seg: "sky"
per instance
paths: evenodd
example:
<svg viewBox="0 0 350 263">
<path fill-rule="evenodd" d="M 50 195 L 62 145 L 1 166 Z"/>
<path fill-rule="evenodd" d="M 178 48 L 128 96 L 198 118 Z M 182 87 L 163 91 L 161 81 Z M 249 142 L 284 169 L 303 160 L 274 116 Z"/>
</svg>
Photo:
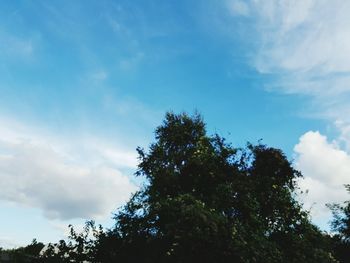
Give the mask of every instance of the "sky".
<svg viewBox="0 0 350 263">
<path fill-rule="evenodd" d="M 312 219 L 321 229 L 328 230 L 331 214 L 324 204 L 343 201 L 349 198 L 343 185 L 350 182 L 350 15 L 350 2 L 345 0 L 306 0 L 302 1 L 252 0 L 171 0 L 167 1 L 155 0 L 98 0 L 54 0 L 50 1 L 6 0 L 0 2 L 0 246 L 13 247 L 27 244 L 34 238 L 44 242 L 54 242 L 66 236 L 68 223 L 79 227 L 88 219 L 93 219 L 107 227 L 111 227 L 113 213 L 142 185 L 142 180 L 134 177 L 138 161 L 135 149 L 139 146 L 146 148 L 154 139 L 154 128 L 160 125 L 166 112 L 200 112 L 203 116 L 210 134 L 218 133 L 237 147 L 244 146 L 247 141 L 255 143 L 261 139 L 270 146 L 281 148 L 304 177 L 297 182 L 304 193 L 298 196 L 310 214 Z"/>
</svg>

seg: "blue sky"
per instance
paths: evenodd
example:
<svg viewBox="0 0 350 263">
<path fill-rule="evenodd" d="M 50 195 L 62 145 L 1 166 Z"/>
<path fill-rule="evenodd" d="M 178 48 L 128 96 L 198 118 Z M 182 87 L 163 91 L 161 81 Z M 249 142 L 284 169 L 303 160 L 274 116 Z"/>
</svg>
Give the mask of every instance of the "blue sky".
<svg viewBox="0 0 350 263">
<path fill-rule="evenodd" d="M 132 176 L 137 164 L 135 148 L 139 146 L 147 147 L 153 138 L 153 131 L 168 110 L 193 112 L 197 110 L 202 113 L 211 133 L 217 132 L 237 146 L 243 146 L 247 141 L 256 142 L 261 139 L 269 145 L 281 148 L 306 177 L 299 182 L 302 189 L 309 189 L 309 196 L 301 196 L 306 209 L 310 209 L 314 222 L 326 229 L 330 213 L 323 207 L 326 201 L 341 201 L 347 198 L 342 185 L 350 182 L 350 111 L 349 102 L 350 80 L 350 4 L 345 1 L 243 1 L 235 0 L 213 1 L 209 0 L 195 1 L 20 1 L 1 1 L 0 7 L 0 186 L 5 190 L 0 195 L 0 210 L 2 221 L 0 228 L 0 246 L 12 246 L 27 243 L 34 237 L 46 242 L 64 237 L 68 223 L 80 224 L 90 217 L 108 226 L 112 224 L 111 213 L 127 199 L 140 183 Z"/>
</svg>

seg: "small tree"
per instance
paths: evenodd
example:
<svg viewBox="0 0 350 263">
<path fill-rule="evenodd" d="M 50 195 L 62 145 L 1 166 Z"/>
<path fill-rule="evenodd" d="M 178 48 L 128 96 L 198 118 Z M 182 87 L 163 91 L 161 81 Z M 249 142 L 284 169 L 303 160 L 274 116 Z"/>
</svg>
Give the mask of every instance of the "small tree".
<svg viewBox="0 0 350 263">
<path fill-rule="evenodd" d="M 70 231 L 69 240 L 68 242 L 61 240 L 57 243 L 48 245 L 41 254 L 41 262 L 50 262 L 55 263 L 74 262 L 78 263 L 89 262 L 95 262 L 98 254 L 97 250 L 99 247 L 99 243 L 102 239 L 104 235 L 104 232 L 101 225 L 98 227 L 96 226 L 94 221 L 87 221 L 82 232 L 76 232 L 72 225 L 69 225 Z M 108 262 L 107 260 L 102 262 Z"/>
</svg>

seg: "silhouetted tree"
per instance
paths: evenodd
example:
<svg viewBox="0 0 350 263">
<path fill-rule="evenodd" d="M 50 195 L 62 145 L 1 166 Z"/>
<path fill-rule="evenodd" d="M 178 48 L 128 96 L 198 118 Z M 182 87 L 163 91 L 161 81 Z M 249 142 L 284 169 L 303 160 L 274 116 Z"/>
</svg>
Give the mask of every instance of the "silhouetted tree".
<svg viewBox="0 0 350 263">
<path fill-rule="evenodd" d="M 44 246 L 44 244 L 40 242 L 39 242 L 35 239 L 33 239 L 32 243 L 24 247 L 21 247 L 13 249 L 0 249 L 0 262 L 2 262 L 1 259 L 2 256 L 7 255 L 4 257 L 11 261 L 7 261 L 7 262 L 20 263 L 34 263 L 39 262 L 40 254 L 40 252 Z"/>
<path fill-rule="evenodd" d="M 100 246 L 99 245 L 100 240 L 102 240 L 104 233 L 101 225 L 98 228 L 92 220 L 86 222 L 83 231 L 79 233 L 75 231 L 72 225 L 69 225 L 70 230 L 70 234 L 68 238 L 68 242 L 61 240 L 57 243 L 53 244 L 49 244 L 42 252 L 41 258 L 42 262 L 48 262 L 52 263 L 61 262 L 75 262 L 79 263 L 88 262 L 97 262 L 96 260 L 98 256 L 97 250 Z M 108 262 L 107 260 L 102 262 Z"/>
<path fill-rule="evenodd" d="M 294 198 L 296 188 L 295 179 L 302 175 L 294 169 L 281 151 L 264 145 L 248 145 L 246 149 L 235 149 L 218 135 L 208 136 L 201 116 L 168 113 L 163 124 L 155 132 L 156 143 L 151 144 L 148 152 L 138 148 L 140 163 L 136 175 L 146 177 L 147 184 L 133 196 L 129 202 L 115 215 L 116 225 L 107 235 L 114 242 L 113 253 L 109 258 L 123 262 L 335 262 L 327 249 L 327 242 L 318 228 L 310 223 L 308 215 Z"/>
</svg>

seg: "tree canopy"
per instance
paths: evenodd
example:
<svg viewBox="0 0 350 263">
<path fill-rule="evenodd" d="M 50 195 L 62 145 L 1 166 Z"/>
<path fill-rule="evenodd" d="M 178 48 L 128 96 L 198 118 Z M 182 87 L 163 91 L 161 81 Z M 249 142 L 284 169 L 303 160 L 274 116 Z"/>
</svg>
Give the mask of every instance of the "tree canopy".
<svg viewBox="0 0 350 263">
<path fill-rule="evenodd" d="M 211 136 L 207 134 L 206 127 L 200 115 L 193 115 L 167 113 L 162 125 L 157 128 L 155 134 L 155 142 L 151 144 L 148 151 L 138 148 L 140 161 L 136 175 L 146 177 L 147 183 L 115 216 L 116 224 L 107 236 L 115 240 L 115 249 L 112 254 L 122 262 L 307 262 L 334 262 L 327 248 L 327 244 L 319 229 L 309 221 L 308 213 L 302 210 L 301 205 L 295 199 L 296 179 L 302 175 L 293 168 L 283 153 L 279 150 L 262 144 L 254 145 L 250 144 L 244 149 L 234 148 L 218 135 Z"/>
<path fill-rule="evenodd" d="M 349 241 L 349 203 L 345 206 L 334 206 L 334 211 L 340 211 L 333 224 L 339 235 L 334 238 L 322 232 L 310 222 L 308 213 L 296 199 L 297 191 L 296 179 L 302 176 L 293 166 L 281 150 L 262 144 L 248 144 L 243 148 L 235 148 L 219 135 L 208 135 L 204 121 L 199 114 L 194 115 L 167 113 L 163 123 L 155 130 L 155 140 L 147 150 L 138 147 L 139 163 L 136 175 L 144 178 L 145 183 L 114 216 L 115 224 L 110 230 L 103 231 L 102 227 L 96 227 L 92 221 L 87 222 L 86 227 L 82 233 L 77 233 L 71 228 L 70 242 L 61 241 L 47 248 L 34 262 L 171 262 L 177 263 L 202 262 L 272 263 L 276 262 L 299 263 L 346 262 L 344 258 L 333 256 L 342 255 L 339 248 Z"/>
</svg>

